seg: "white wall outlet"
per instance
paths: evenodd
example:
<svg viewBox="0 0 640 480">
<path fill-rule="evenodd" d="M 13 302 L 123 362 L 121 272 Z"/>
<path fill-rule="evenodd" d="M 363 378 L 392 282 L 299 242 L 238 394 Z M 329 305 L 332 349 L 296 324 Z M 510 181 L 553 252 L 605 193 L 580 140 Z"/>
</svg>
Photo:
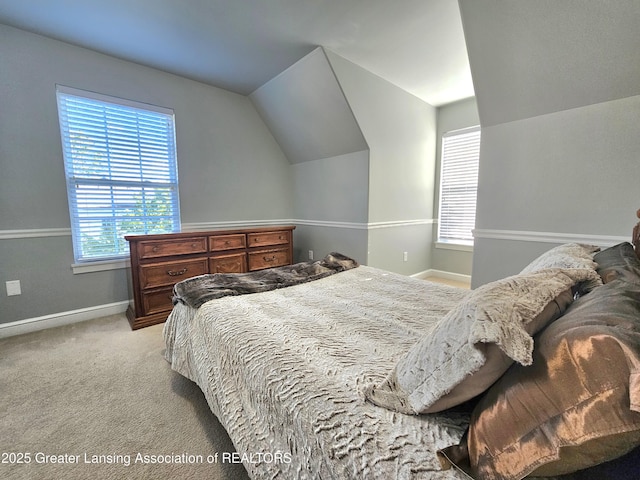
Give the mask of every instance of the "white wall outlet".
<svg viewBox="0 0 640 480">
<path fill-rule="evenodd" d="M 10 296 L 21 295 L 21 287 L 20 282 L 19 280 L 16 280 L 12 281 L 7 281 L 6 284 L 6 288 L 7 296 Z"/>
<path fill-rule="evenodd" d="M 308 258 L 309 260 L 313 260 L 314 258 L 314 251 L 312 250 L 308 250 Z"/>
<path fill-rule="evenodd" d="M 403 254 L 403 261 L 406 262 L 408 261 L 408 252 L 405 251 Z"/>
</svg>

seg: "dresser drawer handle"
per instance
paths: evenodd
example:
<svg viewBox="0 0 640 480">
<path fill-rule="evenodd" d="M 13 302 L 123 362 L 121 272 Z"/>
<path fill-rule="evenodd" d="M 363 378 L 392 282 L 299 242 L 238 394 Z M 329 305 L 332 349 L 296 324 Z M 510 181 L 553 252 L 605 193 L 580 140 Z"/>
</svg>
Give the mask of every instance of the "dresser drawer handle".
<svg viewBox="0 0 640 480">
<path fill-rule="evenodd" d="M 263 256 L 263 260 L 266 262 L 272 262 L 276 260 L 276 256 L 275 255 L 271 257 L 269 257 Z"/>
<path fill-rule="evenodd" d="M 168 270 L 167 273 L 170 276 L 178 276 L 182 275 L 186 273 L 188 269 L 187 267 L 186 267 L 181 270 L 177 271 Z"/>
<path fill-rule="evenodd" d="M 155 246 L 152 248 L 152 252 L 156 253 L 157 252 L 160 250 L 159 246 L 155 245 L 157 246 Z"/>
<path fill-rule="evenodd" d="M 198 246 L 198 244 L 196 243 L 192 243 L 191 246 L 193 249 L 197 248 Z"/>
</svg>

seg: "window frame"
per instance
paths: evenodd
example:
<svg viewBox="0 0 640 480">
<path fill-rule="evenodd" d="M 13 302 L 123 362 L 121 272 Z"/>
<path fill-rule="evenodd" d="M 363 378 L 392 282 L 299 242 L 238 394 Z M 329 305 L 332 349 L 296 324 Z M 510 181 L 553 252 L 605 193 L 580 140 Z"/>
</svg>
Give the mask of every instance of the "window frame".
<svg viewBox="0 0 640 480">
<path fill-rule="evenodd" d="M 478 124 L 470 127 L 448 131 L 441 135 L 440 170 L 438 196 L 438 222 L 436 238 L 436 247 L 455 250 L 472 251 L 474 246 L 473 229 L 475 226 L 475 217 L 477 206 L 477 197 L 479 162 L 481 135 L 481 128 Z M 466 237 L 453 235 L 451 232 L 456 228 L 449 225 L 449 235 L 443 236 L 443 225 L 447 225 L 447 221 L 442 218 L 447 214 L 444 210 L 451 207 L 450 202 L 443 201 L 444 193 L 448 183 L 446 178 L 447 172 L 451 167 L 445 163 L 452 162 L 462 162 L 464 155 L 452 155 L 451 158 L 447 157 L 447 139 L 471 135 L 477 136 L 477 142 L 472 147 L 474 150 L 474 165 L 463 175 L 474 177 L 475 181 L 473 189 L 473 222 L 469 222 L 467 218 L 463 223 L 467 224 L 472 223 L 474 224 L 470 230 L 470 236 Z M 468 194 L 462 201 L 467 208 L 470 201 L 470 197 Z M 462 182 L 459 182 L 457 187 L 462 188 Z M 468 183 L 465 188 L 469 188 Z M 469 215 L 469 211 L 465 214 Z"/>
<path fill-rule="evenodd" d="M 79 273 L 126 267 L 125 262 L 129 257 L 128 244 L 122 237 L 126 235 L 153 233 L 168 233 L 180 231 L 180 212 L 175 121 L 175 115 L 172 109 L 60 85 L 56 85 L 56 96 L 74 255 L 73 273 Z M 96 236 L 108 234 L 112 228 L 113 249 L 92 254 L 83 243 L 83 235 L 94 232 Z M 96 115 L 105 127 L 94 135 L 88 133 L 90 121 L 82 115 L 74 119 L 71 105 L 75 103 L 100 110 Z M 84 128 L 83 132 L 91 142 L 91 149 L 99 153 L 92 153 L 90 158 L 82 153 L 72 138 L 73 128 Z M 113 115 L 126 117 L 118 130 L 108 130 Z M 151 200 L 146 196 L 150 194 L 155 196 L 156 214 L 147 214 Z M 135 148 L 135 154 L 125 154 L 120 150 Z M 163 228 L 152 229 L 154 218 L 157 226 L 162 224 Z M 89 162 L 95 162 L 95 168 L 86 168 Z M 122 223 L 131 222 L 129 231 Z M 89 212 L 97 212 L 101 214 L 91 217 Z M 99 203 L 92 198 L 100 198 L 104 202 Z M 87 203 L 80 207 L 82 197 Z M 121 142 L 115 148 L 114 140 Z M 158 123 L 145 124 L 145 120 Z M 127 210 L 137 213 L 127 215 Z M 103 223 L 97 227 L 90 224 Z"/>
</svg>

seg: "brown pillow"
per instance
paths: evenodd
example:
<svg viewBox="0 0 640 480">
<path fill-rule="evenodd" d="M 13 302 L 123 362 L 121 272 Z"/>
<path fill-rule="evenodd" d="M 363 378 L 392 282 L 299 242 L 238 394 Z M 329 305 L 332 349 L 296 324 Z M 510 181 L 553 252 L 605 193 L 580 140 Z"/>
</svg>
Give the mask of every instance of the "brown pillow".
<svg viewBox="0 0 640 480">
<path fill-rule="evenodd" d="M 640 446 L 630 452 L 614 460 L 597 465 L 562 477 L 562 480 L 614 480 L 633 479 L 638 478 L 638 467 L 640 464 Z"/>
<path fill-rule="evenodd" d="M 533 476 L 553 476 L 578 471 L 619 457 L 640 445 L 640 278 L 634 281 L 622 276 L 596 289 L 574 302 L 564 315 L 537 335 L 532 365 L 528 367 L 515 364 L 488 391 L 474 410 L 468 431 L 460 445 L 448 448 L 440 452 L 441 459 L 457 464 L 475 478 L 499 480 L 518 480 L 529 474 Z"/>
<path fill-rule="evenodd" d="M 607 283 L 620 277 L 626 277 L 631 281 L 640 276 L 640 260 L 637 256 L 632 245 L 628 242 L 624 242 L 597 253 L 594 257 L 597 267 L 596 269 L 603 282 Z"/>
</svg>

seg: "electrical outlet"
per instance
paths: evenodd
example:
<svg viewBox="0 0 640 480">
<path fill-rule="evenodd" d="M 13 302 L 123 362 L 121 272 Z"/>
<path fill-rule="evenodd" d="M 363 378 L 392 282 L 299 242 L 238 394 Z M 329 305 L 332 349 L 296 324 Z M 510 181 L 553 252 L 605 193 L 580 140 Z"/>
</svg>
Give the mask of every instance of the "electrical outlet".
<svg viewBox="0 0 640 480">
<path fill-rule="evenodd" d="M 312 250 L 308 250 L 308 258 L 309 260 L 313 260 L 314 258 L 314 251 Z"/>
<path fill-rule="evenodd" d="M 7 296 L 10 296 L 21 295 L 21 289 L 20 280 L 15 280 L 13 281 L 7 281 L 6 284 L 6 288 Z"/>
<path fill-rule="evenodd" d="M 408 252 L 405 251 L 403 254 L 403 261 L 406 262 L 408 261 Z"/>
</svg>

